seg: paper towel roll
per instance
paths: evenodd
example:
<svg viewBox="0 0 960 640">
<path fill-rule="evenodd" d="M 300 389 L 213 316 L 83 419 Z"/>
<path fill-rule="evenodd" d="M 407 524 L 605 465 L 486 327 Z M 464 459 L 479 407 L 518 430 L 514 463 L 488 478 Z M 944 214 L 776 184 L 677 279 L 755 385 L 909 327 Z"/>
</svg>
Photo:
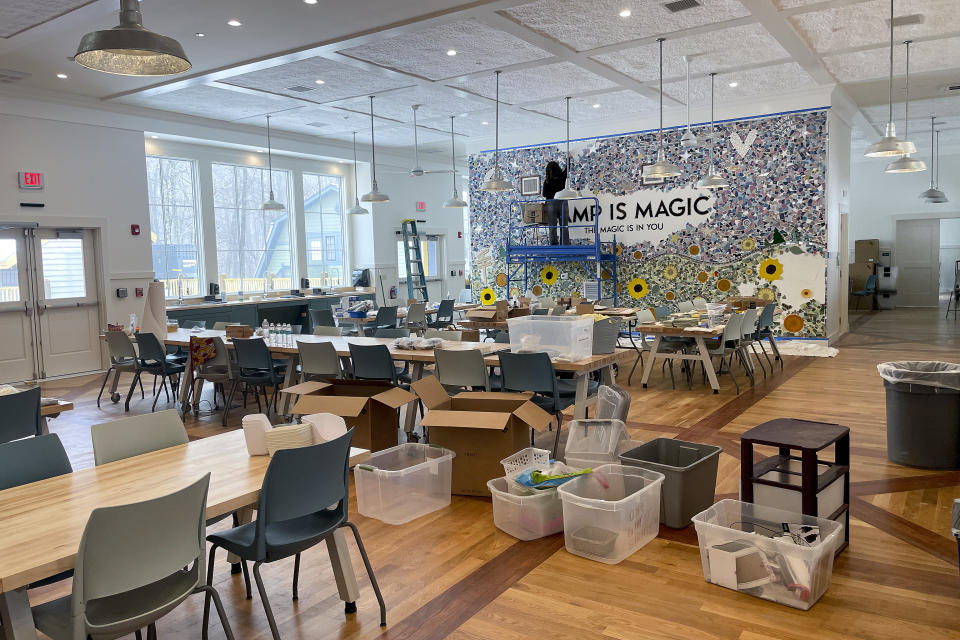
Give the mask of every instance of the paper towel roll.
<svg viewBox="0 0 960 640">
<path fill-rule="evenodd" d="M 266 442 L 266 433 L 273 428 L 266 415 L 262 414 L 245 415 L 242 419 L 242 426 L 249 455 L 253 456 L 269 454 Z"/>
<path fill-rule="evenodd" d="M 149 285 L 144 305 L 144 309 L 141 320 L 140 325 L 142 333 L 153 333 L 162 343 L 166 338 L 167 334 L 165 296 L 163 284 L 155 281 Z"/>
<path fill-rule="evenodd" d="M 347 430 L 346 423 L 342 417 L 328 413 L 317 413 L 303 416 L 301 417 L 302 422 L 311 425 L 315 444 L 331 441 L 345 434 Z"/>
</svg>

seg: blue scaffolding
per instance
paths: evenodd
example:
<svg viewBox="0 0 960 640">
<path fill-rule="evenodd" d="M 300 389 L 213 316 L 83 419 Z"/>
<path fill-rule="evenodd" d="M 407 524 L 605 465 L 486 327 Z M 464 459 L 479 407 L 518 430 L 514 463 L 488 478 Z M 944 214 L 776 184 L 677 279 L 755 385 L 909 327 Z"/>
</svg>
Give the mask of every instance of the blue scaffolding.
<svg viewBox="0 0 960 640">
<path fill-rule="evenodd" d="M 605 254 L 600 238 L 599 229 L 599 215 L 595 215 L 593 222 L 584 224 L 551 225 L 536 223 L 523 223 L 522 211 L 524 205 L 548 202 L 543 199 L 511 201 L 509 214 L 510 218 L 506 248 L 507 293 L 511 288 L 511 282 L 519 282 L 522 271 L 523 293 L 528 290 L 529 265 L 550 262 L 578 262 L 589 273 L 593 273 L 598 283 L 598 298 L 603 298 L 603 286 L 606 281 L 612 289 L 613 305 L 617 305 L 617 288 L 616 237 L 609 243 L 611 250 Z M 578 244 L 564 243 L 564 228 L 568 231 L 575 229 L 588 229 L 587 235 L 592 235 L 592 243 Z M 595 212 L 599 212 L 599 201 L 595 196 L 576 199 L 592 201 Z M 550 244 L 549 230 L 556 230 L 559 245 Z M 601 274 L 605 266 L 609 272 L 611 278 L 604 281 Z M 561 200 L 564 204 L 564 216 L 567 204 L 573 200 Z"/>
</svg>

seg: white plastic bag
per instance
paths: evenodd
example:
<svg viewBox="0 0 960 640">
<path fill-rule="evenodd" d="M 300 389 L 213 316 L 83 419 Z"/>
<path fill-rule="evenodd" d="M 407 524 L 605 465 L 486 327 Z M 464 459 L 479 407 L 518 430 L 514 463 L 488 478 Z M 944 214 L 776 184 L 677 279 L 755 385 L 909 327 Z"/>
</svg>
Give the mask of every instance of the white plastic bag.
<svg viewBox="0 0 960 640">
<path fill-rule="evenodd" d="M 892 383 L 916 384 L 925 386 L 949 389 L 960 391 L 960 364 L 935 361 L 896 361 L 877 364 L 878 373 L 886 381 Z"/>
</svg>

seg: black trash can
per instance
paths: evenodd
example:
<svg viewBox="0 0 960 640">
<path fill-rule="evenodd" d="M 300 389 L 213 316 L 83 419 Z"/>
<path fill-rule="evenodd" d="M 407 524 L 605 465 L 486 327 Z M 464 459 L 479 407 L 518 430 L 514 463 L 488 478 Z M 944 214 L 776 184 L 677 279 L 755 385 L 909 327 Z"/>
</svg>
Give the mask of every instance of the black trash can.
<svg viewBox="0 0 960 640">
<path fill-rule="evenodd" d="M 887 437 L 888 458 L 895 463 L 907 466 L 931 469 L 960 469 L 960 381 L 960 364 L 919 361 L 915 362 L 891 362 L 878 365 L 878 371 L 883 378 L 886 391 Z"/>
</svg>

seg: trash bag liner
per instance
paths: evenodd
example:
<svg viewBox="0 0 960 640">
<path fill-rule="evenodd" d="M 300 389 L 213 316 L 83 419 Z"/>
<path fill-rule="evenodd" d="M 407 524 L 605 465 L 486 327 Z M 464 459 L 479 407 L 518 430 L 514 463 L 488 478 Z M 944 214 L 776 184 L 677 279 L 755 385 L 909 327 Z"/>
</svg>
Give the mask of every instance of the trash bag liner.
<svg viewBox="0 0 960 640">
<path fill-rule="evenodd" d="M 882 363 L 877 366 L 878 372 L 885 381 L 892 383 L 912 384 L 960 391 L 960 364 L 935 361 L 896 361 Z"/>
</svg>

